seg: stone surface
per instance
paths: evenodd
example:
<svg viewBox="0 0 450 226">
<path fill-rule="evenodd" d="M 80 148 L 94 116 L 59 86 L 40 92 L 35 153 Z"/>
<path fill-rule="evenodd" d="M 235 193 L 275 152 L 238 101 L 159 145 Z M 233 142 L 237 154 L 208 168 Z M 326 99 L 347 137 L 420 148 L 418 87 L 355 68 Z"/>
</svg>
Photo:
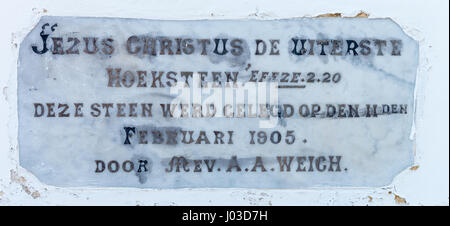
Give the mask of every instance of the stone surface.
<svg viewBox="0 0 450 226">
<path fill-rule="evenodd" d="M 413 124 L 415 79 L 418 57 L 418 47 L 416 42 L 404 34 L 398 25 L 388 19 L 314 18 L 266 21 L 241 20 L 199 21 L 154 21 L 150 20 L 56 17 L 43 17 L 21 44 L 18 66 L 18 102 L 20 165 L 34 173 L 43 183 L 59 186 L 122 186 L 164 188 L 203 187 L 222 187 L 289 188 L 354 186 L 361 187 L 389 185 L 395 175 L 413 164 L 413 141 L 409 138 Z M 203 104 L 213 103 L 220 109 L 220 102 L 229 98 L 197 98 L 196 93 L 220 95 L 222 89 L 199 88 L 195 82 L 195 72 L 207 72 L 205 81 L 213 81 L 216 75 L 222 83 L 207 84 L 209 88 L 214 85 L 226 87 L 227 74 L 237 73 L 238 88 L 243 83 L 249 93 L 253 92 L 252 85 L 274 87 L 276 95 L 271 104 L 284 106 L 288 114 L 266 120 L 250 117 L 256 108 L 240 117 L 239 102 L 231 104 L 236 108 L 234 117 L 220 116 L 220 111 L 213 117 L 164 117 L 160 104 L 173 104 L 199 101 Z M 377 106 L 378 117 L 367 117 L 366 104 Z M 156 41 L 155 55 L 145 51 L 145 38 L 152 46 L 151 37 Z M 193 131 L 194 143 L 183 144 L 183 132 Z M 142 117 L 142 104 L 152 104 L 151 117 Z M 263 95 L 248 95 L 244 104 L 265 104 L 265 101 L 251 102 Z M 266 44 L 266 52 L 261 55 L 256 54 L 258 39 Z M 213 131 L 222 131 L 224 144 L 214 144 L 217 135 Z M 188 80 L 189 88 L 185 88 L 185 78 L 180 72 L 194 72 Z M 182 87 L 168 87 L 175 81 L 168 75 L 170 71 Z M 225 38 L 228 52 L 223 55 L 221 43 Z M 290 172 L 282 163 L 291 159 Z M 136 102 L 136 118 L 129 107 Z M 121 68 L 119 80 L 110 79 Z M 160 145 L 161 139 L 152 137 L 160 132 L 164 140 Z M 348 105 L 358 109 L 358 118 Z M 306 51 L 302 52 L 300 47 L 303 38 Z M 91 45 L 95 36 L 97 51 Z M 314 40 L 313 55 L 310 46 L 310 40 Z M 105 109 L 111 104 L 109 118 Z M 44 37 L 48 51 L 42 47 Z M 167 137 L 176 133 L 175 141 Z M 161 73 L 163 80 L 155 80 Z M 120 169 L 115 173 L 116 161 Z M 294 112 L 289 116 L 289 105 Z M 203 130 L 208 140 L 201 136 Z M 330 160 L 340 162 L 331 165 Z M 294 52 L 295 39 L 298 46 Z M 264 49 L 260 43 L 259 53 Z M 268 139 L 263 140 L 264 131 Z"/>
</svg>

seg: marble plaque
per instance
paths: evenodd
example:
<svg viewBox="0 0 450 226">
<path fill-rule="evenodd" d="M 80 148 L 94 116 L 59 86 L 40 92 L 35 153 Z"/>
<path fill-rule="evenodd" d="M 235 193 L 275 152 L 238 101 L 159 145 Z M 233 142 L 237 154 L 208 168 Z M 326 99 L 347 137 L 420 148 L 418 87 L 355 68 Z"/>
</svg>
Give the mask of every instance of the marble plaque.
<svg viewBox="0 0 450 226">
<path fill-rule="evenodd" d="M 418 56 L 418 43 L 403 32 L 400 26 L 390 19 L 342 18 L 301 18 L 277 20 L 215 20 L 175 21 L 109 18 L 43 17 L 21 43 L 18 64 L 18 130 L 20 165 L 31 172 L 43 183 L 56 186 L 72 186 L 162 188 L 190 188 L 201 187 L 242 188 L 376 187 L 389 185 L 397 174 L 414 163 L 413 121 L 415 109 L 414 93 Z"/>
</svg>

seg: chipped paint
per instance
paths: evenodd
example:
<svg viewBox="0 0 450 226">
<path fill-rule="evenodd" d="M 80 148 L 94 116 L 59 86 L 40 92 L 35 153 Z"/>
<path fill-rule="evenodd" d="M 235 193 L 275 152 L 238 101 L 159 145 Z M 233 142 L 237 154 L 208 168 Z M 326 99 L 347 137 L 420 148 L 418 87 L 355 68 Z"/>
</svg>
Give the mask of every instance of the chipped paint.
<svg viewBox="0 0 450 226">
<path fill-rule="evenodd" d="M 332 17 L 342 17 L 342 14 L 340 13 L 324 13 L 326 14 L 321 14 L 316 16 L 316 18 Z"/>
<path fill-rule="evenodd" d="M 353 17 L 358 18 L 368 18 L 369 16 L 369 14 L 363 11 L 361 11 L 355 16 Z"/>
<path fill-rule="evenodd" d="M 40 197 L 40 193 L 37 191 L 33 191 L 35 192 L 31 193 L 31 196 L 35 199 Z"/>
<path fill-rule="evenodd" d="M 320 14 L 314 17 L 319 18 L 336 17 L 343 17 L 343 14 L 341 13 L 327 13 L 323 14 Z M 361 11 L 354 16 L 344 17 L 347 18 L 368 18 L 369 16 L 369 14 L 361 10 Z"/>
<path fill-rule="evenodd" d="M 394 193 L 394 200 L 395 200 L 397 204 L 407 204 L 406 199 L 399 196 L 400 195 L 395 195 Z"/>
<path fill-rule="evenodd" d="M 19 183 L 25 193 L 29 195 L 35 199 L 39 197 L 40 197 L 40 193 L 36 190 L 26 184 L 27 180 L 23 176 L 19 176 L 17 172 L 13 170 L 10 171 L 11 182 Z"/>
</svg>

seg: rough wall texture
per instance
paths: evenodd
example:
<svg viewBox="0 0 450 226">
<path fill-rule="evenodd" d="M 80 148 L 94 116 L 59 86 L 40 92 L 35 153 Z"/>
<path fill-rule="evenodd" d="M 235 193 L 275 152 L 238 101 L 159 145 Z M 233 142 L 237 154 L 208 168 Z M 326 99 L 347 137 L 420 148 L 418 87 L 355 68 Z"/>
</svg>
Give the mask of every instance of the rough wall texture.
<svg viewBox="0 0 450 226">
<path fill-rule="evenodd" d="M 16 0 L 6 3 L 2 14 L 1 57 L 0 64 L 4 71 L 0 76 L 0 86 L 2 93 L 0 100 L 0 189 L 0 205 L 200 205 L 391 205 L 448 205 L 449 178 L 448 171 L 448 56 L 448 1 L 442 1 L 364 1 L 348 0 L 339 2 L 333 1 L 205 1 L 195 0 L 188 3 L 184 1 L 119 1 L 113 2 L 104 0 L 94 1 L 41 1 L 37 2 Z M 420 49 L 420 61 L 416 91 L 415 133 L 410 136 L 416 136 L 415 166 L 401 173 L 391 185 L 382 188 L 346 189 L 333 188 L 329 189 L 288 190 L 258 189 L 180 189 L 170 190 L 115 188 L 61 188 L 49 186 L 40 182 L 30 173 L 18 165 L 17 125 L 17 66 L 18 46 L 25 36 L 38 21 L 42 15 L 65 16 L 91 16 L 160 19 L 240 19 L 244 18 L 261 19 L 324 16 L 347 17 L 351 16 L 377 18 L 391 17 L 412 37 L 419 41 Z"/>
</svg>

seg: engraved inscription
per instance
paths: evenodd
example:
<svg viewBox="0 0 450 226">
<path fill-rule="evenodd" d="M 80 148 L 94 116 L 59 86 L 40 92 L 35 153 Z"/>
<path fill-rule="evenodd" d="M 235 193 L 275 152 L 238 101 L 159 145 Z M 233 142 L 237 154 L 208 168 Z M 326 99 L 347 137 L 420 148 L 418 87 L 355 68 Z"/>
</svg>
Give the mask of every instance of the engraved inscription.
<svg viewBox="0 0 450 226">
<path fill-rule="evenodd" d="M 164 21 L 132 19 L 55 17 L 43 17 L 21 44 L 18 68 L 18 101 L 20 164 L 39 178 L 42 182 L 57 186 L 118 186 L 164 188 L 205 187 L 301 188 L 314 187 L 367 187 L 387 185 L 401 171 L 413 163 L 413 141 L 410 137 L 414 114 L 414 93 L 418 56 L 418 43 L 409 37 L 390 19 L 309 18 L 266 21 L 229 20 L 213 21 Z"/>
</svg>

